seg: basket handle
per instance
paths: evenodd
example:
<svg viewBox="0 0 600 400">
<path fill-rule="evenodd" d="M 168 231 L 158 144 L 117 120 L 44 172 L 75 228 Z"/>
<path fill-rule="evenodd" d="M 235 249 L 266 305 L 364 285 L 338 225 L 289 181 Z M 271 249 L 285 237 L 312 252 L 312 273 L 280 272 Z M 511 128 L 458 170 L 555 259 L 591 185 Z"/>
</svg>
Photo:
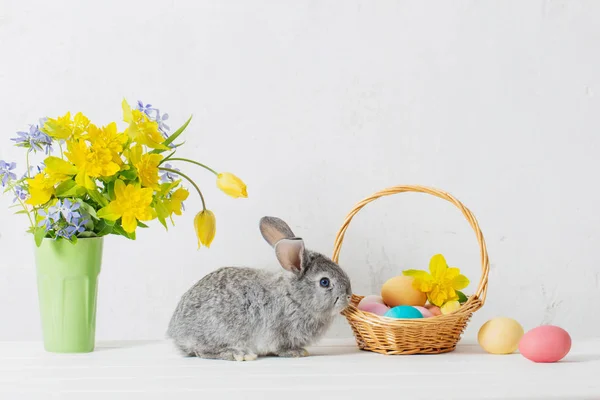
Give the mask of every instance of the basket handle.
<svg viewBox="0 0 600 400">
<path fill-rule="evenodd" d="M 483 305 L 487 293 L 487 289 L 489 270 L 489 260 L 486 246 L 484 238 L 476 219 L 469 209 L 464 206 L 461 202 L 451 195 L 438 189 L 421 186 L 411 185 L 401 185 L 387 188 L 377 192 L 357 203 L 352 210 L 346 217 L 341 227 L 336 236 L 332 260 L 337 263 L 341 249 L 345 234 L 353 217 L 367 204 L 381 197 L 407 192 L 426 193 L 445 200 L 455 205 L 462 213 L 468 221 L 475 233 L 478 241 L 481 255 L 481 261 L 482 275 L 475 296 L 480 299 Z M 472 300 L 474 296 L 470 296 L 468 303 Z"/>
</svg>

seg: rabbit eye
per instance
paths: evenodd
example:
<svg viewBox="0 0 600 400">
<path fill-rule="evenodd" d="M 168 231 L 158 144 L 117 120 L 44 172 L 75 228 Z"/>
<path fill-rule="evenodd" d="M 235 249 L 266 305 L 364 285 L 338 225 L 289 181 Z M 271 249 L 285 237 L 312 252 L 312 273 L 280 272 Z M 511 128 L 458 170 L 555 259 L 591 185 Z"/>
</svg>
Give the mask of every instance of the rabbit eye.
<svg viewBox="0 0 600 400">
<path fill-rule="evenodd" d="M 330 280 L 327 278 L 321 278 L 320 282 L 320 286 L 326 288 L 328 288 L 330 285 Z"/>
</svg>

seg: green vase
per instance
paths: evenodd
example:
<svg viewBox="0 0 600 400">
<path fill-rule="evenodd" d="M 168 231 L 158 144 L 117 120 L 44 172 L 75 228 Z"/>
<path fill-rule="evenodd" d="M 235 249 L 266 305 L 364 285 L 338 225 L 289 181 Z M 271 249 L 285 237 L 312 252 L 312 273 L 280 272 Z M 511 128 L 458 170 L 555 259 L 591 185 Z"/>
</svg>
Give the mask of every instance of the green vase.
<svg viewBox="0 0 600 400">
<path fill-rule="evenodd" d="M 44 239 L 40 247 L 35 247 L 35 256 L 37 268 L 38 293 L 45 349 L 49 352 L 60 353 L 84 353 L 93 351 L 95 346 L 96 307 L 97 301 L 97 280 L 101 266 L 103 243 L 103 238 L 83 238 L 73 244 L 65 240 Z"/>
</svg>

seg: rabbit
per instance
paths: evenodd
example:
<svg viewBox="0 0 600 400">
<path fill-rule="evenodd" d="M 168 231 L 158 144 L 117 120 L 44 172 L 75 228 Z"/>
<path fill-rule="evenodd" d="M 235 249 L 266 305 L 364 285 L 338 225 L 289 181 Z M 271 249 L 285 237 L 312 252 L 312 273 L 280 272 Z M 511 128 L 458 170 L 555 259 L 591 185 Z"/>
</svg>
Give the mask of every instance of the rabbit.
<svg viewBox="0 0 600 400">
<path fill-rule="evenodd" d="M 276 257 L 283 269 L 276 272 L 250 268 L 223 267 L 203 277 L 182 296 L 169 323 L 167 335 L 183 355 L 209 359 L 245 361 L 256 360 L 258 356 L 301 357 L 308 355 L 305 347 L 317 341 L 328 329 L 335 316 L 348 306 L 352 294 L 350 278 L 338 265 L 324 255 L 305 249 L 304 240 L 296 236 L 285 222 L 275 217 L 263 217 L 260 221 L 260 231 L 263 237 L 274 249 Z"/>
</svg>

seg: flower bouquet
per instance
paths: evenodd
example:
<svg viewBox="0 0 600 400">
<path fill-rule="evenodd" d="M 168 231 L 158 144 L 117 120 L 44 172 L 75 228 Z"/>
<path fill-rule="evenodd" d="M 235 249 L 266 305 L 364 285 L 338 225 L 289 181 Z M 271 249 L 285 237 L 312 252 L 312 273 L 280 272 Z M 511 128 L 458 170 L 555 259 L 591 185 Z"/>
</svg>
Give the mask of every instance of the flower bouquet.
<svg viewBox="0 0 600 400">
<path fill-rule="evenodd" d="M 24 174 L 17 176 L 15 163 L 0 160 L 0 183 L 5 192 L 13 192 L 13 206 L 20 209 L 15 213 L 27 215 L 30 224 L 29 231 L 35 237 L 40 307 L 46 350 L 56 352 L 88 352 L 94 349 L 97 279 L 100 269 L 104 236 L 112 234 L 135 240 L 137 228 L 148 228 L 147 222 L 157 219 L 167 230 L 169 223 L 174 224 L 174 216 L 181 216 L 189 193 L 184 184 L 190 184 L 201 199 L 203 209 L 193 218 L 199 246 L 209 247 L 215 236 L 216 224 L 215 214 L 208 209 L 199 186 L 186 174 L 171 164 L 179 162 L 199 166 L 216 175 L 217 187 L 234 198 L 247 197 L 246 185 L 232 173 L 220 173 L 198 161 L 174 156 L 182 143 L 175 143 L 190 123 L 191 117 L 178 129 L 171 134 L 167 124 L 168 116 L 150 105 L 139 101 L 134 109 L 124 99 L 122 105 L 124 126 L 121 131 L 114 121 L 102 127 L 95 125 L 82 113 L 44 119 L 12 139 L 18 147 L 26 149 Z M 42 154 L 42 164 L 36 164 L 34 158 Z"/>
</svg>

